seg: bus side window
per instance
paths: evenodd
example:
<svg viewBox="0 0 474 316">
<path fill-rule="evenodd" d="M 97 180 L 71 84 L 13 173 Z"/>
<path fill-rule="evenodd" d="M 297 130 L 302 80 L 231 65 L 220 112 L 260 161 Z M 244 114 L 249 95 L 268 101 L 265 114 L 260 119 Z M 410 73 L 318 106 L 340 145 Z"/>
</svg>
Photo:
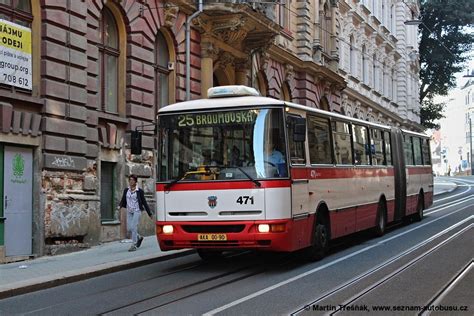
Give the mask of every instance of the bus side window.
<svg viewBox="0 0 474 316">
<path fill-rule="evenodd" d="M 333 140 L 334 144 L 333 144 L 335 155 L 336 160 L 336 164 L 346 164 L 353 165 L 353 160 L 351 144 L 351 132 L 349 123 L 338 121 L 332 121 Z"/>
<path fill-rule="evenodd" d="M 370 148 L 369 144 L 367 131 L 367 127 L 358 125 L 352 125 L 353 129 L 353 137 L 354 155 L 354 159 L 355 165 L 370 165 Z"/>
<path fill-rule="evenodd" d="M 412 137 L 413 142 L 414 156 L 415 161 L 415 165 L 423 165 L 422 152 L 420 138 L 418 137 Z"/>
<path fill-rule="evenodd" d="M 388 165 L 392 165 L 392 159 L 391 144 L 390 133 L 388 132 L 384 132 L 383 136 L 384 146 L 385 163 L 383 164 Z"/>
<path fill-rule="evenodd" d="M 426 165 L 431 165 L 431 157 L 430 152 L 429 139 L 422 139 L 422 146 L 423 164 Z"/>
<path fill-rule="evenodd" d="M 404 151 L 405 155 L 406 165 L 414 165 L 413 148 L 412 141 L 412 137 L 408 135 L 404 135 Z"/>
<path fill-rule="evenodd" d="M 375 165 L 384 165 L 384 159 L 383 140 L 382 133 L 380 130 L 376 129 L 371 129 L 371 142 L 372 160 L 372 164 Z"/>
<path fill-rule="evenodd" d="M 305 142 L 295 141 L 293 136 L 294 134 L 296 121 L 296 117 L 292 116 L 288 116 L 287 120 L 288 132 L 289 147 L 290 153 L 289 151 L 290 160 L 291 164 L 303 165 L 306 164 L 305 149 Z"/>
<path fill-rule="evenodd" d="M 308 139 L 310 159 L 310 164 L 332 164 L 332 150 L 330 140 L 330 128 L 329 119 L 312 116 L 308 116 Z"/>
</svg>

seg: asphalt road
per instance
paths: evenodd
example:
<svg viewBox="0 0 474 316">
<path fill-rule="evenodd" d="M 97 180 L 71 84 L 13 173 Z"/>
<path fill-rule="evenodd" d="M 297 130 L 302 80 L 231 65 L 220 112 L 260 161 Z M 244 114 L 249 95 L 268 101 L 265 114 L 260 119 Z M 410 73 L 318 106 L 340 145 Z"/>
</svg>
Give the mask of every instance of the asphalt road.
<svg viewBox="0 0 474 316">
<path fill-rule="evenodd" d="M 432 208 L 425 210 L 424 221 L 392 226 L 383 237 L 373 238 L 368 232 L 337 241 L 325 259 L 309 264 L 298 255 L 241 253 L 230 255 L 219 263 L 205 263 L 196 255 L 191 255 L 28 294 L 0 300 L 0 315 L 16 314 L 41 315 L 94 314 L 119 315 L 196 315 L 203 314 L 248 315 L 291 314 L 315 315 L 330 314 L 347 315 L 357 313 L 410 315 L 421 314 L 474 315 L 474 226 L 474 178 L 452 178 L 459 186 L 453 192 L 439 196 Z"/>
</svg>

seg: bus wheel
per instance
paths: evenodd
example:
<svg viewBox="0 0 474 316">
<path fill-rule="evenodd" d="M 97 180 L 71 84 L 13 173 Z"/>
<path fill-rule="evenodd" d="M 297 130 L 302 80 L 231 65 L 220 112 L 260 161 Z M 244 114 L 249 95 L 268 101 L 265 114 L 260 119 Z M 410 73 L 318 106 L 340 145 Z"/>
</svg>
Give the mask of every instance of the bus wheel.
<svg viewBox="0 0 474 316">
<path fill-rule="evenodd" d="M 423 219 L 424 213 L 424 206 L 423 197 L 421 193 L 420 194 L 418 198 L 417 209 L 416 215 L 415 213 L 414 216 L 414 220 L 416 221 L 420 221 Z"/>
<path fill-rule="evenodd" d="M 329 247 L 329 233 L 328 229 L 326 225 L 321 223 L 317 223 L 314 234 L 312 244 L 310 247 L 306 249 L 306 255 L 309 261 L 316 261 L 322 259 L 327 251 Z"/>
<path fill-rule="evenodd" d="M 206 261 L 215 261 L 219 260 L 223 258 L 223 251 L 217 250 L 201 249 L 197 249 L 197 252 L 198 254 L 201 258 L 202 259 Z"/>
<path fill-rule="evenodd" d="M 377 214 L 377 222 L 376 226 L 374 230 L 375 235 L 379 237 L 384 235 L 386 228 L 386 224 L 387 220 L 386 216 L 386 208 L 384 203 L 383 202 L 379 202 L 379 204 Z"/>
</svg>

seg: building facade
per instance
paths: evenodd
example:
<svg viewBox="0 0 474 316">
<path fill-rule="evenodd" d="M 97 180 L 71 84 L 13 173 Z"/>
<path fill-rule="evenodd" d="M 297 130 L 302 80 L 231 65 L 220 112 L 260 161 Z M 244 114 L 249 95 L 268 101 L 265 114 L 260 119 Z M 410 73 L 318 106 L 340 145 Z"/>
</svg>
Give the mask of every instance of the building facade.
<svg viewBox="0 0 474 316">
<path fill-rule="evenodd" d="M 420 15 L 418 1 L 378 0 L 347 0 L 338 3 L 341 25 L 340 31 L 341 37 L 339 44 L 340 54 L 339 73 L 344 77 L 347 83 L 347 87 L 342 94 L 342 108 L 345 114 L 351 116 L 370 121 L 417 130 L 421 130 L 420 121 L 419 82 L 419 70 L 417 25 L 406 25 L 405 22 L 412 20 Z"/>
<path fill-rule="evenodd" d="M 12 61 L 0 65 L 0 109 L 1 117 L 0 150 L 1 170 L 0 189 L 3 200 L 0 209 L 0 261 L 10 261 L 34 255 L 55 254 L 125 237 L 125 217 L 116 208 L 129 174 L 136 174 L 152 207 L 155 203 L 156 154 L 157 142 L 154 126 L 158 109 L 172 103 L 206 96 L 208 88 L 216 85 L 239 84 L 254 86 L 264 95 L 378 122 L 418 129 L 419 115 L 417 76 L 416 27 L 402 23 L 418 12 L 418 2 L 406 0 L 360 1 L 314 0 L 308 1 L 280 0 L 252 1 L 230 0 L 215 1 L 167 0 L 3 0 L 0 4 L 0 17 L 3 54 L 12 54 Z M 130 149 L 130 132 L 138 128 L 143 130 L 143 154 L 133 155 Z M 146 234 L 154 234 L 154 222 L 143 216 L 139 228 Z"/>
</svg>

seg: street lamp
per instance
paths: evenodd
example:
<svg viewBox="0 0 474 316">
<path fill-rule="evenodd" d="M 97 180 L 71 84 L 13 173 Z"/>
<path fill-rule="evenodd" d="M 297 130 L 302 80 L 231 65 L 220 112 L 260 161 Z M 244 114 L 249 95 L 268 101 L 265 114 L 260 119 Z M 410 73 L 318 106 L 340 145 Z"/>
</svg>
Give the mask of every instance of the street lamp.
<svg viewBox="0 0 474 316">
<path fill-rule="evenodd" d="M 424 23 L 422 21 L 418 19 L 413 19 L 415 20 L 409 20 L 404 22 L 405 25 L 419 25 Z"/>
</svg>

